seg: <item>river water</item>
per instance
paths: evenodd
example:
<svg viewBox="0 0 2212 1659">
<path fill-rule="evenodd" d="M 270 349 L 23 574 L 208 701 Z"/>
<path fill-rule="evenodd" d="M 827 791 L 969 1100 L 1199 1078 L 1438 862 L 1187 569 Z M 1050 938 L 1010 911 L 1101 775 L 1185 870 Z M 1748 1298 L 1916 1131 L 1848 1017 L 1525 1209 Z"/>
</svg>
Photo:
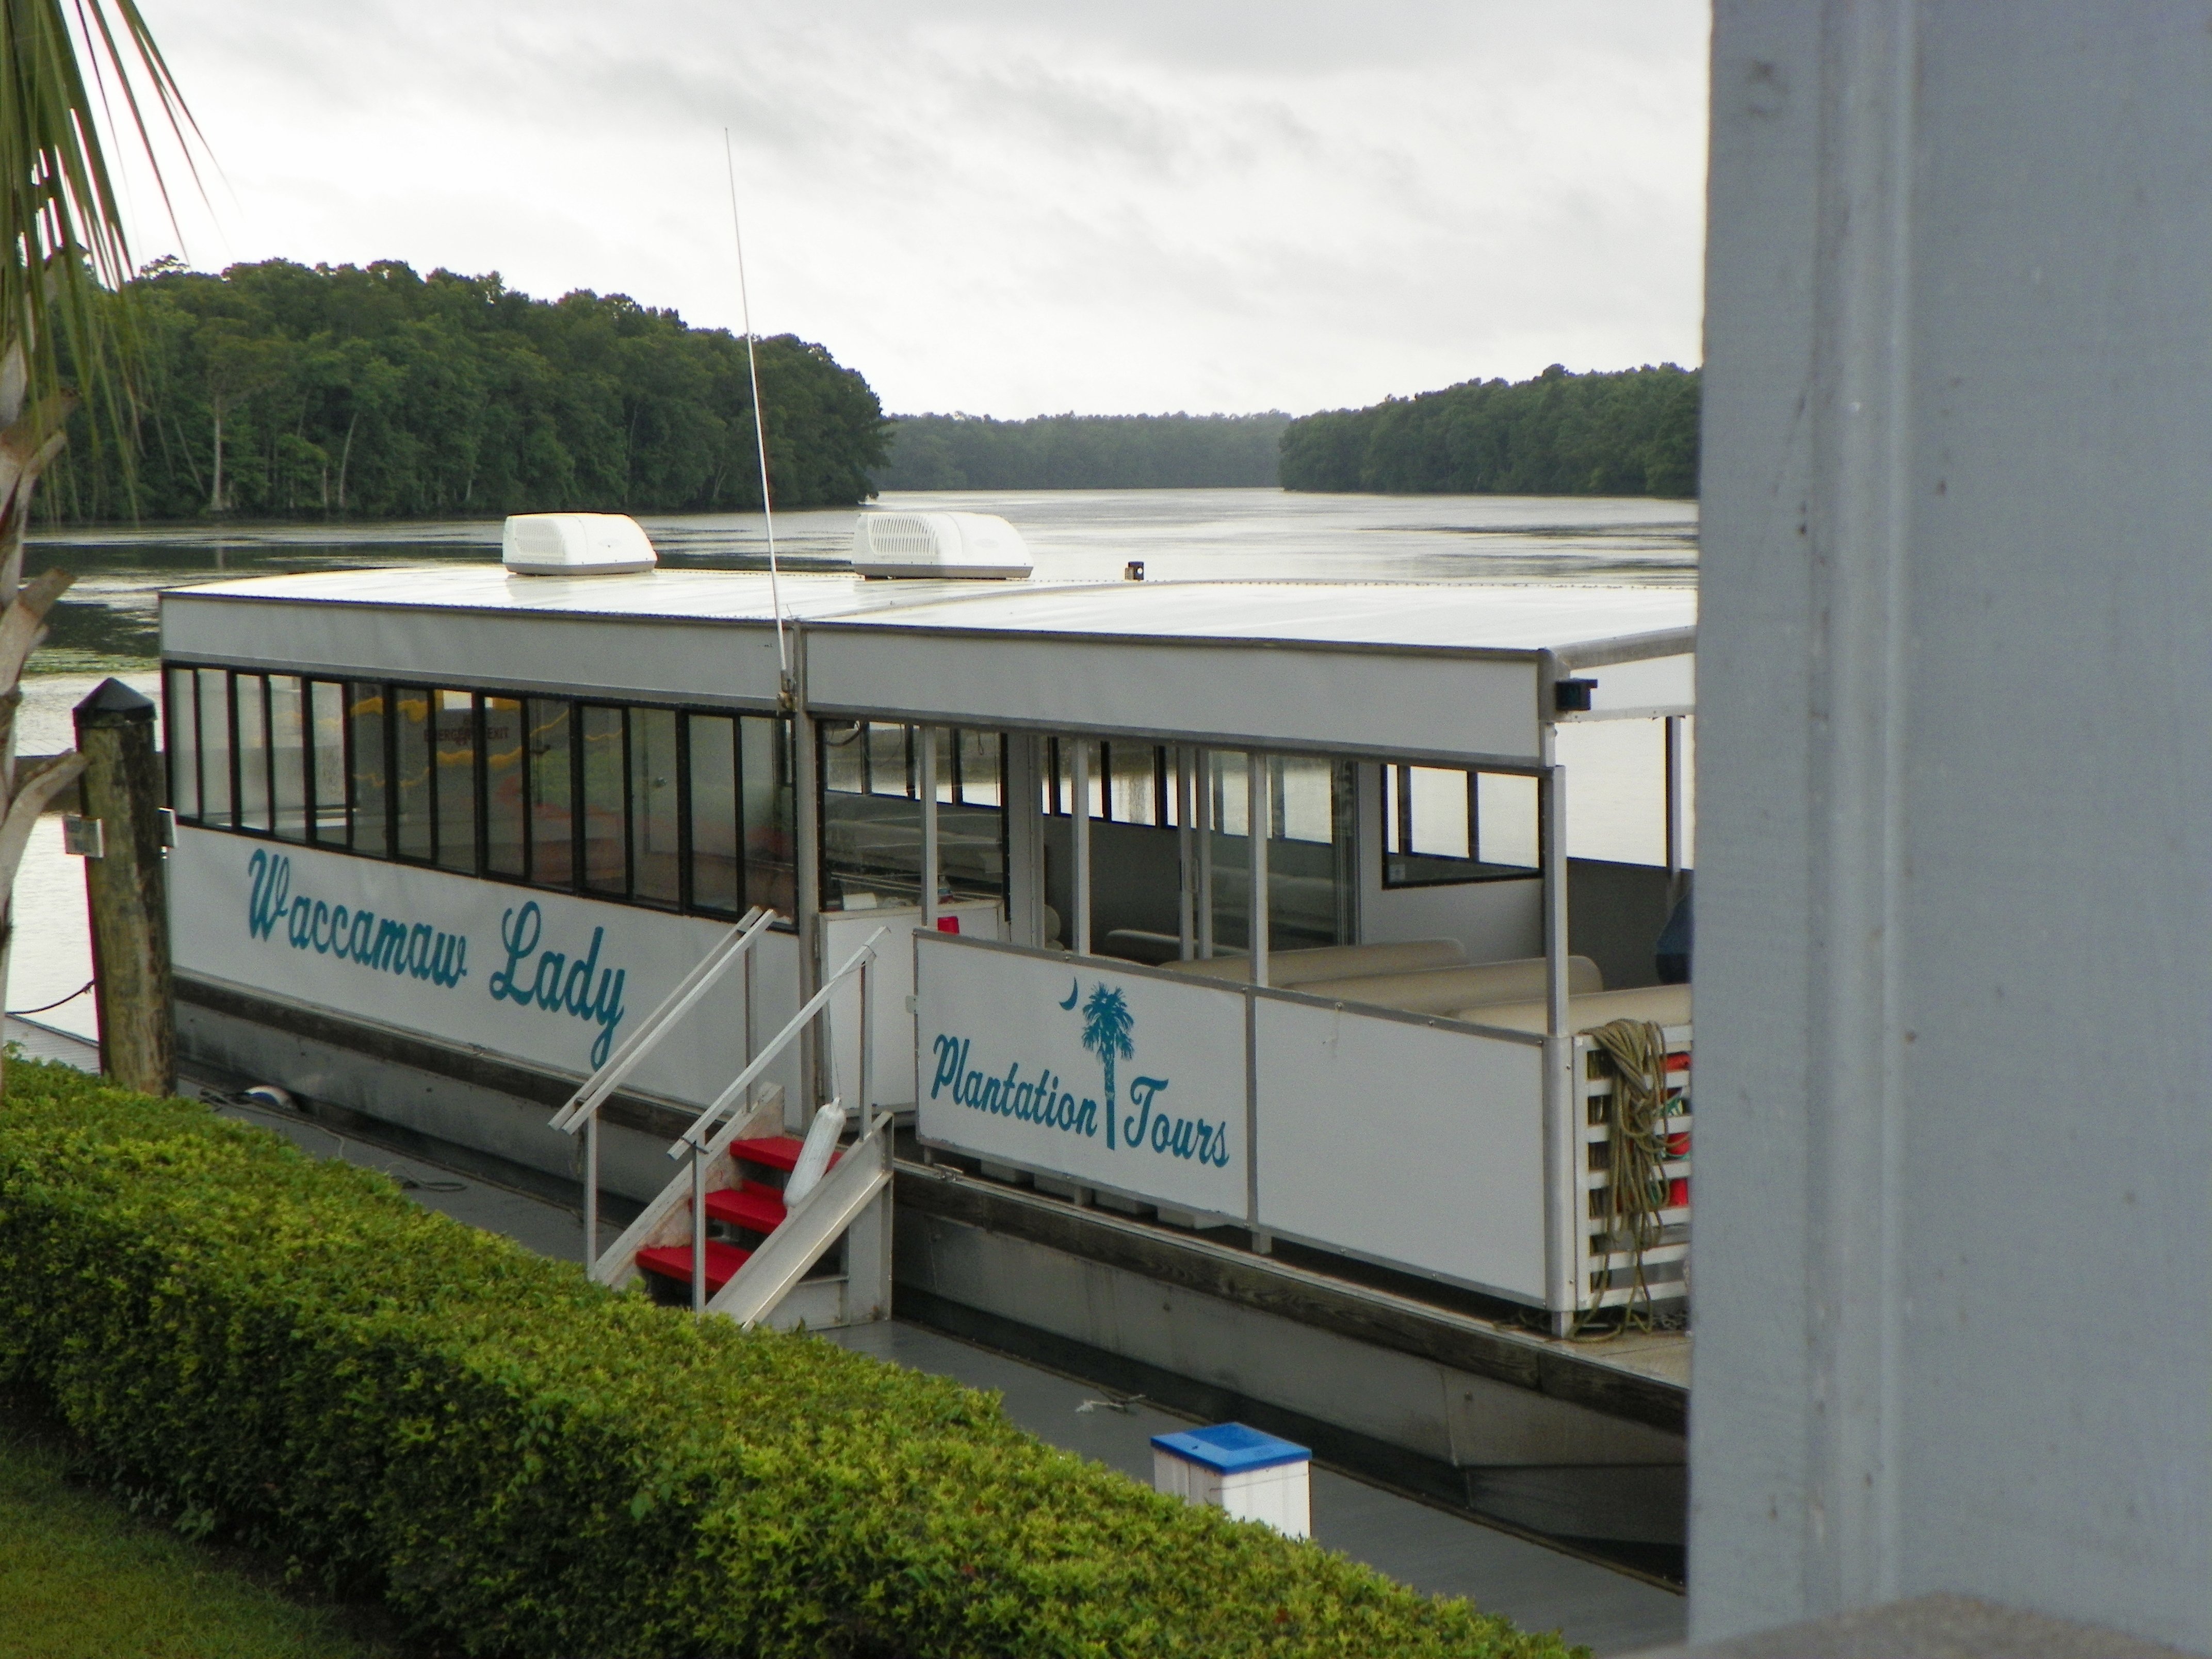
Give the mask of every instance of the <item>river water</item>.
<svg viewBox="0 0 2212 1659">
<path fill-rule="evenodd" d="M 915 510 L 969 510 L 1002 514 L 1024 532 L 1042 578 L 1116 577 L 1130 560 L 1144 561 L 1148 578 L 1316 579 L 1693 586 L 1696 580 L 1697 516 L 1695 503 L 1630 499 L 1291 495 L 1276 489 L 887 493 L 878 505 Z M 341 526 L 196 526 L 49 531 L 34 535 L 27 568 L 61 565 L 77 575 L 27 675 L 18 752 L 35 756 L 71 747 L 70 708 L 110 673 L 155 696 L 158 593 L 166 588 L 248 575 L 335 568 L 406 568 L 496 558 L 501 526 L 495 520 Z M 15 886 L 15 948 L 4 1003 L 21 1012 L 67 996 L 91 977 L 81 866 L 62 852 L 60 819 L 49 815 L 35 831 Z M 714 514 L 643 518 L 665 563 L 690 568 L 763 568 L 768 545 L 761 514 Z M 1653 861 L 1650 814 L 1588 793 L 1576 798 L 1571 848 L 1580 855 Z M 856 513 L 848 509 L 781 514 L 775 522 L 778 556 L 792 568 L 834 568 L 843 563 Z M 1648 777 L 1653 761 L 1646 729 L 1577 728 L 1586 771 Z M 88 1036 L 95 1034 L 91 997 L 82 994 L 35 1017 Z"/>
</svg>

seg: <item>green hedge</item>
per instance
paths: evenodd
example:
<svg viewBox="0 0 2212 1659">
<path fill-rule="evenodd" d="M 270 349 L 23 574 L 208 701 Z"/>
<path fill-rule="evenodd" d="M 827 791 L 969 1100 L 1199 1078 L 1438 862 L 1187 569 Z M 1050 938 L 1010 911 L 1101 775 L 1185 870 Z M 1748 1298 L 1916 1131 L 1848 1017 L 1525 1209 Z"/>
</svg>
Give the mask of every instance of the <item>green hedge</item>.
<svg viewBox="0 0 2212 1659">
<path fill-rule="evenodd" d="M 11 1062 L 0 1115 L 0 1380 L 38 1389 L 107 1475 L 192 1533 L 216 1533 L 278 1555 L 342 1594 L 381 1594 L 418 1632 L 482 1655 L 1560 1655 L 1567 1649 L 1456 1602 L 1423 1598 L 1343 1558 L 1163 1497 L 1014 1429 L 993 1398 L 796 1335 L 743 1332 L 589 1286 L 578 1271 L 416 1207 L 382 1176 L 305 1157 L 276 1134 L 218 1119 L 200 1105 L 125 1094 L 65 1069 Z"/>
</svg>

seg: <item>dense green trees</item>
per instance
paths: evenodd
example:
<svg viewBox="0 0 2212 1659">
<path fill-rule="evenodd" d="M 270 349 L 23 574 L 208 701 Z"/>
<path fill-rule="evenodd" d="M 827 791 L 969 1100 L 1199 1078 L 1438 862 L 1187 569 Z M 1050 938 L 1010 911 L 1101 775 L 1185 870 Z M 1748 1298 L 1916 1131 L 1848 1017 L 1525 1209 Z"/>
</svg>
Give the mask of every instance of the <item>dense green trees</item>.
<svg viewBox="0 0 2212 1659">
<path fill-rule="evenodd" d="M 1319 413 L 1291 422 L 1281 439 L 1280 483 L 1290 490 L 1691 497 L 1698 489 L 1699 372 L 1667 364 L 1615 373 L 1571 374 L 1557 364 L 1528 382 L 1475 381 L 1358 410 Z"/>
<path fill-rule="evenodd" d="M 1015 422 L 961 415 L 927 415 L 897 417 L 889 460 L 873 474 L 879 487 L 892 489 L 1031 489 L 1273 486 L 1277 481 L 1277 444 L 1291 417 L 1280 412 L 1249 415 L 1054 416 Z"/>
<path fill-rule="evenodd" d="M 548 302 L 506 289 L 498 276 L 419 275 L 402 263 L 328 268 L 276 260 L 205 275 L 167 261 L 130 284 L 145 353 L 137 444 L 137 512 L 149 518 L 491 515 L 538 510 L 698 511 L 758 507 L 759 489 L 744 341 L 726 331 L 688 327 L 675 313 L 582 291 Z M 852 503 L 872 493 L 867 471 L 883 459 L 884 430 L 878 401 L 859 373 L 840 367 L 824 349 L 786 335 L 758 343 L 772 487 L 781 507 Z M 74 518 L 116 519 L 131 512 L 120 453 L 78 449 L 57 473 L 47 509 Z"/>
</svg>

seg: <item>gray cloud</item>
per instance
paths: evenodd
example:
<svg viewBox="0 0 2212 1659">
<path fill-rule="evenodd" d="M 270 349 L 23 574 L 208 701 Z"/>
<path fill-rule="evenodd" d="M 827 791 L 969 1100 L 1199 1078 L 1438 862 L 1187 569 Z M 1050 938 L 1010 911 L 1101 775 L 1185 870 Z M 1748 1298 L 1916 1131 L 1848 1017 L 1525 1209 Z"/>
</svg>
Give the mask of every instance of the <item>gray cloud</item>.
<svg viewBox="0 0 2212 1659">
<path fill-rule="evenodd" d="M 168 0 L 154 21 L 223 168 L 214 219 L 186 212 L 187 252 L 202 265 L 275 256 L 495 270 L 529 291 L 620 290 L 714 325 L 738 322 L 720 144 L 726 126 L 737 148 L 757 327 L 815 337 L 868 375 L 889 405 L 1018 415 L 1048 410 L 1340 406 L 1473 377 L 1697 356 L 1704 159 L 1705 8 L 1695 0 L 1333 3 L 1143 0 L 1040 6 L 1015 0 L 824 0 L 808 8 L 690 0 L 616 8 L 545 0 L 528 9 L 482 0 L 363 0 L 337 9 L 258 0 Z M 141 253 L 161 251 L 166 228 L 149 215 Z"/>
</svg>

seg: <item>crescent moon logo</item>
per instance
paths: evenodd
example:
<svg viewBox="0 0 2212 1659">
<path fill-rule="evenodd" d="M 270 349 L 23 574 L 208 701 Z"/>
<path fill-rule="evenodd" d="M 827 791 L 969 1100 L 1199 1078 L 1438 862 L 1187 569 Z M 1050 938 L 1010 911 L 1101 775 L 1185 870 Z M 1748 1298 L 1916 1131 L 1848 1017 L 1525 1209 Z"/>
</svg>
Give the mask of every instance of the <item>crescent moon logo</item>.
<svg viewBox="0 0 2212 1659">
<path fill-rule="evenodd" d="M 1057 1005 L 1064 1010 L 1073 1010 L 1079 997 L 1079 977 L 1073 982 L 1069 998 Z"/>
</svg>

